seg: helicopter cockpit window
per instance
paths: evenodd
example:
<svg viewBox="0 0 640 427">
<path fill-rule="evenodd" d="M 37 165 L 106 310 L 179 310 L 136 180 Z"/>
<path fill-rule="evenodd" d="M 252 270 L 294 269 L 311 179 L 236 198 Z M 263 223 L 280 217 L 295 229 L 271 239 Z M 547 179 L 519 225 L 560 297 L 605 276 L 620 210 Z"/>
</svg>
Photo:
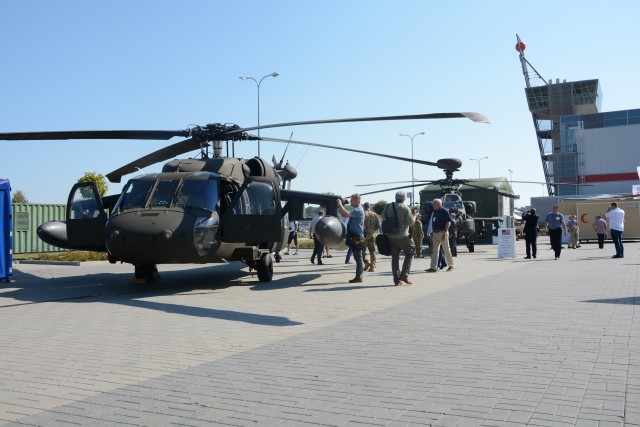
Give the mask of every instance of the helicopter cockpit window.
<svg viewBox="0 0 640 427">
<path fill-rule="evenodd" d="M 218 194 L 218 180 L 203 180 L 185 179 L 175 198 L 174 204 L 183 208 L 200 208 L 214 211 L 219 197 Z"/>
<path fill-rule="evenodd" d="M 250 182 L 247 186 L 244 192 L 238 200 L 234 208 L 236 214 L 253 215 L 275 215 L 276 211 L 276 197 L 274 188 L 269 182 Z"/>
<path fill-rule="evenodd" d="M 81 187 L 76 190 L 72 203 L 70 214 L 70 219 L 77 219 L 96 218 L 100 215 L 100 210 L 98 206 L 93 188 L 89 187 Z"/>
<path fill-rule="evenodd" d="M 147 197 L 151 188 L 154 183 L 152 180 L 131 180 L 128 184 L 118 202 L 114 211 L 138 208 L 144 208 Z"/>
<path fill-rule="evenodd" d="M 454 194 L 448 194 L 444 196 L 443 205 L 445 208 L 449 209 L 453 207 L 461 209 L 463 206 L 462 201 L 461 201 L 459 196 Z"/>
<path fill-rule="evenodd" d="M 157 184 L 152 196 L 150 203 L 152 207 L 169 207 L 173 199 L 176 192 L 177 187 L 180 181 L 178 180 L 160 180 Z"/>
</svg>

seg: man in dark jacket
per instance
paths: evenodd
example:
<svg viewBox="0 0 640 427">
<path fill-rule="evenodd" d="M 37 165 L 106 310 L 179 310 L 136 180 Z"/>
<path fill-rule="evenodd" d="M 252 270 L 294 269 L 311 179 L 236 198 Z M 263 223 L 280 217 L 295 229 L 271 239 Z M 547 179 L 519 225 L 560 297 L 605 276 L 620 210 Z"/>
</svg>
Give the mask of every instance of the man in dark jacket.
<svg viewBox="0 0 640 427">
<path fill-rule="evenodd" d="M 531 259 L 531 255 L 535 260 L 537 253 L 537 244 L 536 244 L 538 232 L 538 224 L 539 218 L 536 214 L 535 208 L 531 208 L 530 210 L 524 213 L 522 218 L 524 223 L 523 230 L 525 235 L 526 251 L 526 255 L 525 259 Z"/>
</svg>

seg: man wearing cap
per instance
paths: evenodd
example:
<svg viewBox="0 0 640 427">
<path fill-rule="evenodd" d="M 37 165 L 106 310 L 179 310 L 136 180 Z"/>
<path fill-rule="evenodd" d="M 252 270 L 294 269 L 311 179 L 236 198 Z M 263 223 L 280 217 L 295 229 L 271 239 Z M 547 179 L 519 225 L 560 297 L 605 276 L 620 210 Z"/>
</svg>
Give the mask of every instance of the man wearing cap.
<svg viewBox="0 0 640 427">
<path fill-rule="evenodd" d="M 363 206 L 364 206 L 365 219 L 364 220 L 365 242 L 366 249 L 364 253 L 364 271 L 374 272 L 376 265 L 376 251 L 375 240 L 379 230 L 380 225 L 378 216 L 375 212 L 371 211 L 369 202 L 365 202 Z M 369 253 L 370 262 L 367 258 L 367 250 Z"/>
<path fill-rule="evenodd" d="M 397 223 L 396 229 L 386 233 L 391 247 L 392 269 L 394 283 L 397 287 L 403 283 L 408 285 L 412 284 L 408 276 L 410 272 L 412 261 L 415 251 L 415 246 L 409 232 L 410 226 L 419 218 L 419 214 L 412 214 L 411 209 L 405 205 L 406 195 L 404 191 L 398 191 L 395 196 L 395 202 L 387 205 L 382 214 L 383 221 L 395 219 Z M 400 271 L 399 260 L 399 256 L 401 251 L 405 254 L 402 268 Z"/>
</svg>

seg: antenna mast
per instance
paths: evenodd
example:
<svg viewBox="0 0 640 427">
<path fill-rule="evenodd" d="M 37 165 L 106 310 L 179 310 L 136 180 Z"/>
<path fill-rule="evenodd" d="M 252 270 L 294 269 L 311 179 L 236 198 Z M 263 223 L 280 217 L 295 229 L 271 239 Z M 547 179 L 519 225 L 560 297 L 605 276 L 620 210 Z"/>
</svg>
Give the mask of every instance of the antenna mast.
<svg viewBox="0 0 640 427">
<path fill-rule="evenodd" d="M 553 176 L 549 171 L 549 156 L 545 150 L 545 140 L 552 141 L 551 136 L 551 129 L 547 129 L 541 130 L 540 121 L 533 110 L 537 106 L 543 106 L 546 100 L 548 109 L 549 96 L 548 98 L 548 91 L 542 91 L 538 92 L 531 89 L 535 87 L 541 86 L 540 81 L 548 87 L 548 82 L 544 79 L 525 57 L 524 52 L 526 46 L 516 33 L 517 43 L 515 47 L 519 53 L 519 57 L 526 85 L 526 92 L 529 108 L 531 112 L 539 148 L 540 155 L 549 197 L 554 194 Z M 530 73 L 529 68 L 532 70 Z M 547 94 L 545 99 L 545 93 Z"/>
</svg>

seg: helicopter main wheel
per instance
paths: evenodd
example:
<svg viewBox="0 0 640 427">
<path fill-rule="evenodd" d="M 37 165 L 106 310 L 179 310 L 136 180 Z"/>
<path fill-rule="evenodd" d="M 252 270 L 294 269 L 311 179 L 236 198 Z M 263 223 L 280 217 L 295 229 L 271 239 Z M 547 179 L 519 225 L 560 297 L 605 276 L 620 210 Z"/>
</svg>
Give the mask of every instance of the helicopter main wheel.
<svg viewBox="0 0 640 427">
<path fill-rule="evenodd" d="M 273 275 L 273 260 L 271 254 L 265 253 L 256 263 L 256 267 L 258 278 L 260 282 L 271 282 Z"/>
<path fill-rule="evenodd" d="M 141 264 L 139 265 L 135 265 L 135 278 L 139 280 L 154 281 L 158 278 L 159 274 L 157 268 L 155 264 Z"/>
<path fill-rule="evenodd" d="M 467 245 L 468 249 L 470 253 L 473 253 L 475 249 L 474 244 L 474 242 L 469 242 Z"/>
</svg>

